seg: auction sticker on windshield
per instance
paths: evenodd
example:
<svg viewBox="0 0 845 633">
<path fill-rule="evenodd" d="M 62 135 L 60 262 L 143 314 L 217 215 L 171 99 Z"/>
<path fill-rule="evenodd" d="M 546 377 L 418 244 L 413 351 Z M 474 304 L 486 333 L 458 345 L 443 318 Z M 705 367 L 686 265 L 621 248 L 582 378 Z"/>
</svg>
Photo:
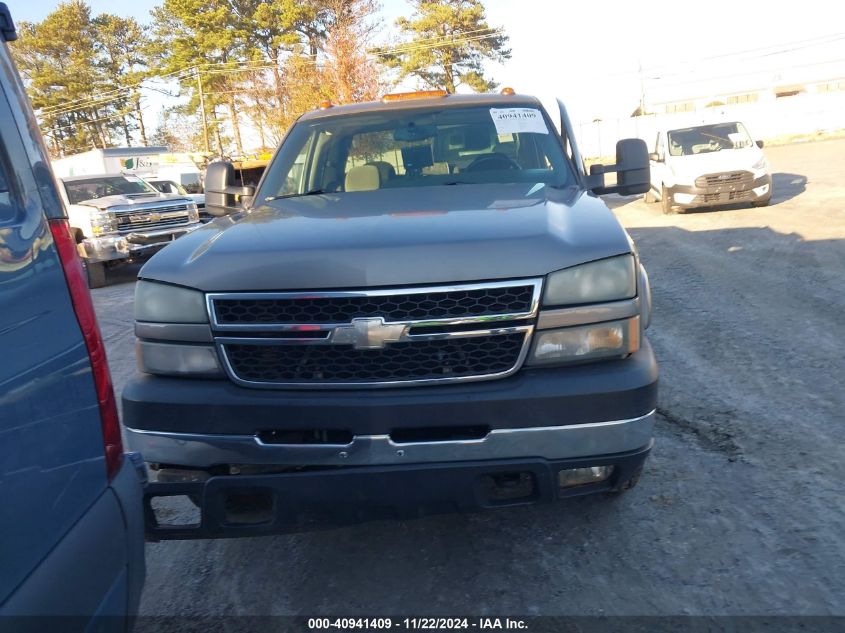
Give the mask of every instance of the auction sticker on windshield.
<svg viewBox="0 0 845 633">
<path fill-rule="evenodd" d="M 539 110 L 531 108 L 491 108 L 490 113 L 498 134 L 525 133 L 535 133 L 548 134 L 548 129 L 542 116 Z"/>
</svg>

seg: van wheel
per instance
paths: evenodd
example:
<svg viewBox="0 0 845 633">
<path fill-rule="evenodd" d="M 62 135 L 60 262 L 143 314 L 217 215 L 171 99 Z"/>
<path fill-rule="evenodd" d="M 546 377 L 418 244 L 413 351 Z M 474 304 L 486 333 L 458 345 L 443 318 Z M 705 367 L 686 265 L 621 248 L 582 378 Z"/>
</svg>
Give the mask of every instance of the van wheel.
<svg viewBox="0 0 845 633">
<path fill-rule="evenodd" d="M 759 207 L 764 207 L 768 206 L 771 200 L 771 195 L 763 199 L 752 202 L 752 207 L 758 208 Z"/>
<path fill-rule="evenodd" d="M 102 287 L 106 285 L 106 268 L 104 262 L 91 262 L 83 258 L 82 258 L 83 267 L 86 273 L 89 288 L 93 289 Z"/>
<path fill-rule="evenodd" d="M 661 200 L 662 212 L 667 215 L 673 214 L 677 213 L 677 208 L 673 206 L 671 200 L 670 195 L 666 187 L 664 185 L 661 190 Z"/>
</svg>

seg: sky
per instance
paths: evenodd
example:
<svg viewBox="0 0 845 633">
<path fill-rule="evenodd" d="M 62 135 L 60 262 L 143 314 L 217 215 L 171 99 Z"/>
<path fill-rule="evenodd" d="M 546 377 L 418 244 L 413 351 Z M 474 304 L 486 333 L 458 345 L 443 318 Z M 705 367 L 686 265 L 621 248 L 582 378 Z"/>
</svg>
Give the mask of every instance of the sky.
<svg viewBox="0 0 845 633">
<path fill-rule="evenodd" d="M 845 75 L 845 24 L 831 16 L 829 0 L 804 0 L 799 4 L 776 1 L 765 3 L 736 0 L 605 0 L 601 2 L 576 2 L 568 0 L 485 0 L 489 25 L 504 28 L 510 39 L 511 59 L 503 65 L 488 64 L 488 72 L 500 85 L 513 87 L 517 92 L 537 95 L 549 107 L 557 96 L 567 103 L 573 122 L 628 116 L 637 106 L 643 89 L 647 102 L 698 96 L 702 93 L 719 92 L 720 88 L 765 82 L 789 82 L 828 61 L 822 72 Z M 159 3 L 154 0 L 88 0 L 95 14 L 106 11 L 148 22 L 150 9 Z M 54 0 L 7 0 L 15 20 L 39 21 L 58 5 Z M 405 0 L 382 0 L 382 24 L 390 24 L 411 9 Z M 814 44 L 810 40 L 838 34 L 843 37 L 825 45 Z M 396 35 L 394 29 L 382 28 L 381 39 Z"/>
</svg>

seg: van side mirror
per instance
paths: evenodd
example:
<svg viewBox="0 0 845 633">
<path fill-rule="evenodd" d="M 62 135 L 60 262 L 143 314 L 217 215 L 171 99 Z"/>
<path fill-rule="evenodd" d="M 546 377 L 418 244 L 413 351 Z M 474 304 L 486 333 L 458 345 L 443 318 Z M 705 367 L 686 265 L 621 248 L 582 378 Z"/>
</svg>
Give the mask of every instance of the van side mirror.
<svg viewBox="0 0 845 633">
<path fill-rule="evenodd" d="M 587 178 L 587 187 L 597 194 L 618 193 L 622 195 L 630 195 L 648 192 L 650 185 L 650 174 L 649 155 L 646 143 L 640 139 L 621 139 L 616 146 L 616 164 L 607 166 L 598 164 L 590 166 L 590 174 Z M 604 173 L 617 172 L 617 185 L 605 186 L 605 180 Z"/>
<path fill-rule="evenodd" d="M 754 142 L 756 143 L 757 147 L 762 149 L 764 146 L 764 141 L 762 140 L 758 140 Z"/>
<path fill-rule="evenodd" d="M 10 11 L 5 3 L 0 3 L 0 39 L 9 42 L 15 41 L 17 38 L 17 34 L 14 23 L 12 19 Z"/>
<path fill-rule="evenodd" d="M 250 186 L 240 186 L 236 184 L 235 170 L 233 164 L 227 161 L 212 162 L 207 167 L 205 179 L 205 208 L 208 213 L 214 216 L 223 216 L 243 210 L 243 206 L 238 203 L 237 197 L 250 197 L 254 195 L 255 188 Z"/>
</svg>

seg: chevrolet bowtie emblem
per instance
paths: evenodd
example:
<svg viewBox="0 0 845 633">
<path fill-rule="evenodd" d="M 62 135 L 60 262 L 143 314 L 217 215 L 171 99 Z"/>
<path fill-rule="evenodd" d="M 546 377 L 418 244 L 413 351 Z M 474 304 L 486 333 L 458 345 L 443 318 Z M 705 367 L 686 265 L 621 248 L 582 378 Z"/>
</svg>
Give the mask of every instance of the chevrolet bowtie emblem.
<svg viewBox="0 0 845 633">
<path fill-rule="evenodd" d="M 402 339 L 408 327 L 404 324 L 387 324 L 382 317 L 353 319 L 350 325 L 345 325 L 335 328 L 330 341 L 335 344 L 350 344 L 357 350 L 371 349 L 382 349 L 389 343 L 395 343 Z"/>
</svg>

